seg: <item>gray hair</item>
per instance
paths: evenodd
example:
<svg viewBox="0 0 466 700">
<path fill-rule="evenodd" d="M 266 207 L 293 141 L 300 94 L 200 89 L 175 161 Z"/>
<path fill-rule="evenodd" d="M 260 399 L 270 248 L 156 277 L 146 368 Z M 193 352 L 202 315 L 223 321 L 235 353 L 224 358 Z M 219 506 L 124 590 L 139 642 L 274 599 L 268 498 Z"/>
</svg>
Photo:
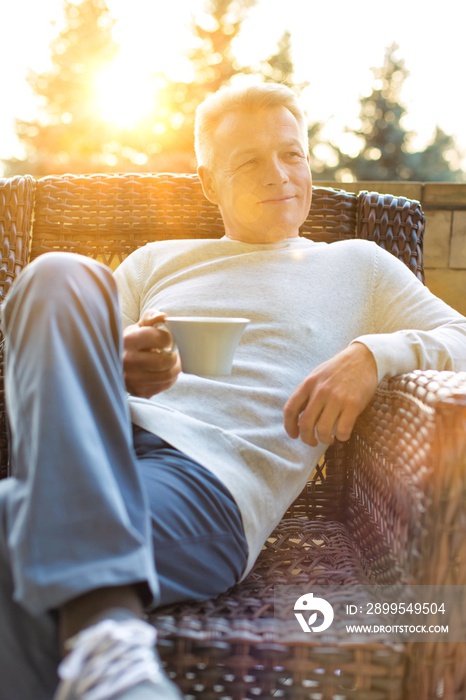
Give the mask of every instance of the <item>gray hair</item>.
<svg viewBox="0 0 466 700">
<path fill-rule="evenodd" d="M 256 112 L 264 108 L 277 107 L 286 107 L 296 119 L 301 133 L 303 144 L 307 151 L 308 139 L 306 118 L 294 92 L 283 84 L 275 83 L 263 83 L 246 86 L 222 88 L 215 93 L 210 95 L 198 106 L 196 113 L 194 134 L 195 138 L 195 150 L 198 166 L 211 167 L 213 161 L 214 141 L 214 133 L 223 116 L 227 113 L 236 110 L 244 110 L 252 112 Z"/>
</svg>

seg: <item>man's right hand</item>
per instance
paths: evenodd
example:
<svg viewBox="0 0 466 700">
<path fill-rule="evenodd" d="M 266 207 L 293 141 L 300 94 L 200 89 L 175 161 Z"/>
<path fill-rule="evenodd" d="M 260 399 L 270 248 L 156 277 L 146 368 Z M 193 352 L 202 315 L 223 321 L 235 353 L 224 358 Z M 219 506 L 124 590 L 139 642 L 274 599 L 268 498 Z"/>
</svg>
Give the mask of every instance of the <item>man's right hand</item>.
<svg viewBox="0 0 466 700">
<path fill-rule="evenodd" d="M 181 369 L 179 354 L 175 351 L 168 351 L 172 345 L 172 339 L 168 329 L 157 327 L 164 322 L 166 315 L 155 310 L 147 310 L 138 323 L 127 327 L 123 333 L 123 366 L 126 388 L 132 395 L 147 398 L 170 388 L 175 382 Z"/>
<path fill-rule="evenodd" d="M 288 435 L 294 439 L 300 437 L 302 441 L 311 446 L 317 446 L 318 440 L 327 444 L 332 444 L 335 437 L 343 442 L 349 439 L 357 418 L 373 398 L 377 388 L 377 366 L 373 354 L 363 343 L 355 342 L 333 357 L 319 365 L 309 374 L 293 393 L 285 405 L 284 414 L 284 424 Z"/>
</svg>

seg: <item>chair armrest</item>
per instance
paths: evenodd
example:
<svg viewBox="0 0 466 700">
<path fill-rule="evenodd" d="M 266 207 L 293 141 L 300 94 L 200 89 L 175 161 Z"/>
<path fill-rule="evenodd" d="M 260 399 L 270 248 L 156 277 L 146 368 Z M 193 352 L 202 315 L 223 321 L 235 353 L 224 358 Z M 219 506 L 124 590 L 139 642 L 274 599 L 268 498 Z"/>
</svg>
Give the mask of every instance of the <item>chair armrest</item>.
<svg viewBox="0 0 466 700">
<path fill-rule="evenodd" d="M 348 505 L 348 525 L 354 536 L 371 580 L 390 585 L 398 581 L 427 585 L 464 585 L 466 581 L 466 373 L 428 370 L 401 375 L 381 384 L 373 401 L 360 417 L 354 431 L 351 448 L 354 472 Z"/>
<path fill-rule="evenodd" d="M 4 299 L 10 289 L 13 282 L 28 261 L 31 227 L 34 204 L 35 182 L 30 175 L 0 178 L 0 302 Z M 0 479 L 7 476 L 9 460 L 8 451 L 8 432 L 5 408 L 3 368 L 3 340 L 0 330 Z"/>
</svg>

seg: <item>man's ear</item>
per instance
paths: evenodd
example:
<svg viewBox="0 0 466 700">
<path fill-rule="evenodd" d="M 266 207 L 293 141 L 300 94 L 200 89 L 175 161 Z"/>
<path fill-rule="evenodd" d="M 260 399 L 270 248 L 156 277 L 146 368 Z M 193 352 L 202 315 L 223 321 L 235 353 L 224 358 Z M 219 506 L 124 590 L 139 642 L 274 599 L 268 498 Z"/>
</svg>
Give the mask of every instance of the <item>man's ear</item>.
<svg viewBox="0 0 466 700">
<path fill-rule="evenodd" d="M 204 166 L 199 166 L 197 170 L 202 186 L 204 194 L 208 200 L 215 204 L 218 204 L 218 199 L 215 184 L 212 176 L 208 169 Z"/>
</svg>

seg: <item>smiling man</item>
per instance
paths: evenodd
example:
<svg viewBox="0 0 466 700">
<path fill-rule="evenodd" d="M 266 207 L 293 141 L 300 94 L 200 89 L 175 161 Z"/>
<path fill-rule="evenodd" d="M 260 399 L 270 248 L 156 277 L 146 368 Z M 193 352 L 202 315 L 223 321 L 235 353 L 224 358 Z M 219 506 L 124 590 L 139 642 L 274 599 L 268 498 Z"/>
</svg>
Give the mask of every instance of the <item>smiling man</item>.
<svg viewBox="0 0 466 700">
<path fill-rule="evenodd" d="M 312 183 L 309 165 L 310 158 L 307 143 L 307 132 L 303 123 L 299 124 L 295 116 L 284 106 L 263 107 L 257 111 L 238 110 L 227 113 L 221 120 L 215 130 L 214 142 L 216 147 L 207 165 L 200 165 L 198 171 L 207 197 L 219 207 L 225 226 L 226 235 L 231 239 L 251 243 L 268 243 L 299 236 L 299 227 L 306 217 L 311 203 Z"/>
<path fill-rule="evenodd" d="M 144 611 L 177 601 L 206 599 L 225 591 L 250 571 L 265 540 L 305 484 L 315 464 L 333 439 L 347 440 L 359 414 L 369 402 L 382 378 L 419 368 L 466 370 L 466 319 L 431 294 L 400 261 L 371 242 L 356 240 L 324 245 L 298 235 L 311 203 L 311 179 L 305 118 L 292 91 L 280 85 L 266 84 L 218 92 L 199 106 L 196 123 L 196 148 L 204 194 L 219 207 L 226 227 L 222 239 L 172 240 L 150 244 L 132 253 L 113 275 L 105 266 L 72 254 L 49 254 L 36 259 L 16 280 L 3 309 L 7 349 L 6 375 L 13 476 L 0 484 L 0 699 L 69 700 L 142 700 L 179 698 L 179 692 L 161 670 L 154 649 L 154 630 L 143 620 Z M 167 331 L 159 326 L 165 315 L 242 316 L 251 319 L 238 348 L 231 377 L 199 377 L 184 373 Z"/>
</svg>

